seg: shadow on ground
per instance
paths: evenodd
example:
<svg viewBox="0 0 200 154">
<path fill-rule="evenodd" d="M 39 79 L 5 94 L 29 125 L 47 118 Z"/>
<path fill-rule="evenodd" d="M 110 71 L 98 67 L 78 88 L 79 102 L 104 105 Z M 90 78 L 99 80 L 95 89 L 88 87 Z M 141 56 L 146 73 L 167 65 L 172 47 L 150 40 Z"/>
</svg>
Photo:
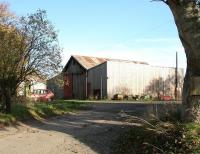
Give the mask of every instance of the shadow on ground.
<svg viewBox="0 0 200 154">
<path fill-rule="evenodd" d="M 176 104 L 154 104 L 132 103 L 95 103 L 93 104 L 89 104 L 84 110 L 73 113 L 67 115 L 50 118 L 41 122 L 35 121 L 30 122 L 26 123 L 29 127 L 40 129 L 38 130 L 53 131 L 58 132 L 64 134 L 62 135 L 70 136 L 79 141 L 80 144 L 85 144 L 88 148 L 82 153 L 99 153 L 104 154 L 111 153 L 111 147 L 113 143 L 117 138 L 119 134 L 133 126 L 134 124 L 125 121 L 127 114 L 135 116 L 142 118 L 147 119 L 150 114 L 153 114 L 158 116 L 162 115 L 169 110 L 176 110 L 180 106 Z"/>
</svg>

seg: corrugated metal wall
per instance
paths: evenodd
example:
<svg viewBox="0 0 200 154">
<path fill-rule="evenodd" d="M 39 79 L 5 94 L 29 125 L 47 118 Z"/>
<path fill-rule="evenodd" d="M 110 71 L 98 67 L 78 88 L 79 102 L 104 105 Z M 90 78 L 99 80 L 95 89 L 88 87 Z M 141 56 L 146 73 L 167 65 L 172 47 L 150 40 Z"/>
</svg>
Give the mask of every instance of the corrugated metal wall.
<svg viewBox="0 0 200 154">
<path fill-rule="evenodd" d="M 81 74 L 73 74 L 73 98 L 76 99 L 86 99 L 86 87 L 85 85 L 86 81 L 86 77 L 85 73 Z"/>
<path fill-rule="evenodd" d="M 142 64 L 138 64 L 131 62 L 108 61 L 107 64 L 107 75 L 108 77 L 107 82 L 107 86 L 108 98 L 112 98 L 113 96 L 114 95 L 118 93 L 130 95 L 140 95 L 149 94 L 154 96 L 158 95 L 158 93 L 166 95 L 174 96 L 175 78 L 175 68 L 159 67 Z M 183 79 L 183 69 L 179 69 L 178 71 L 179 77 L 179 85 L 178 89 L 179 97 L 180 97 L 182 89 Z"/>
<path fill-rule="evenodd" d="M 69 64 L 68 69 L 66 71 L 67 74 L 71 74 L 72 76 L 73 83 L 72 87 L 73 91 L 73 98 L 76 99 L 85 99 L 86 97 L 86 85 L 85 87 L 86 79 L 86 74 L 85 69 L 80 66 L 80 64 L 79 64 L 73 59 L 72 58 Z"/>
<path fill-rule="evenodd" d="M 81 74 L 85 73 L 85 70 L 80 66 L 82 65 L 78 64 L 78 62 L 72 58 L 69 63 L 68 68 L 67 67 L 66 73 L 73 74 Z"/>
<path fill-rule="evenodd" d="M 89 84 L 88 88 L 89 92 L 88 90 L 88 96 L 90 97 L 94 97 L 101 98 L 101 91 L 102 93 L 102 98 L 106 98 L 107 96 L 107 64 L 106 62 L 104 63 L 99 65 L 93 68 L 88 71 L 88 86 Z"/>
</svg>

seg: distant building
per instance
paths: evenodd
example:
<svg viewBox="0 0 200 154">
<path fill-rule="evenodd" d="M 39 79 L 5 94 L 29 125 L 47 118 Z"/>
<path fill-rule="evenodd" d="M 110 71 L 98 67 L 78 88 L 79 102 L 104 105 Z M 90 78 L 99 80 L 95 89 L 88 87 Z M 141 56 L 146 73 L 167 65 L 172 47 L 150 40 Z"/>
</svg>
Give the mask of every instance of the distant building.
<svg viewBox="0 0 200 154">
<path fill-rule="evenodd" d="M 40 75 L 33 74 L 35 75 L 30 75 L 26 77 L 26 80 L 19 85 L 18 91 L 18 95 L 21 96 L 27 96 L 35 90 L 41 89 L 45 89 L 47 88 L 46 83 L 46 78 Z"/>
<path fill-rule="evenodd" d="M 61 73 L 48 80 L 47 81 L 47 89 L 50 89 L 54 94 L 55 98 L 59 99 L 63 99 L 64 97 L 64 77 L 63 73 Z"/>
<path fill-rule="evenodd" d="M 115 94 L 132 95 L 145 95 L 149 94 L 155 97 L 161 94 L 164 95 L 169 95 L 174 97 L 175 85 L 175 68 L 169 67 L 152 66 L 147 63 L 134 61 L 113 59 L 92 57 L 82 56 L 72 56 L 69 60 L 63 70 L 63 75 L 60 76 L 64 81 L 59 90 L 64 92 L 59 92 L 59 98 L 74 99 L 79 99 L 96 98 L 94 99 L 106 98 L 111 99 Z M 181 97 L 183 78 L 184 74 L 182 69 L 178 69 L 178 91 L 179 97 Z M 47 82 L 52 81 L 51 79 Z M 55 87 L 54 92 L 55 92 Z"/>
</svg>

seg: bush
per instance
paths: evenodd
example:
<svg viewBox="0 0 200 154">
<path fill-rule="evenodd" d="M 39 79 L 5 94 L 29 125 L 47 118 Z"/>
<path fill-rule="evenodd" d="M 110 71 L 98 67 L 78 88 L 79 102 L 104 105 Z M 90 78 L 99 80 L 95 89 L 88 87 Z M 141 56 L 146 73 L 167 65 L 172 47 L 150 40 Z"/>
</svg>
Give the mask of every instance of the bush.
<svg viewBox="0 0 200 154">
<path fill-rule="evenodd" d="M 113 153 L 117 153 L 136 154 L 150 154 L 154 153 L 179 154 L 200 153 L 200 129 L 200 125 L 196 124 L 184 124 L 165 122 L 158 122 L 158 121 L 153 124 L 156 127 L 153 127 L 149 125 L 143 124 L 140 126 L 135 126 L 129 130 L 125 133 L 120 135 L 120 136 L 113 147 Z M 194 132 L 195 132 L 199 135 L 195 135 Z"/>
</svg>

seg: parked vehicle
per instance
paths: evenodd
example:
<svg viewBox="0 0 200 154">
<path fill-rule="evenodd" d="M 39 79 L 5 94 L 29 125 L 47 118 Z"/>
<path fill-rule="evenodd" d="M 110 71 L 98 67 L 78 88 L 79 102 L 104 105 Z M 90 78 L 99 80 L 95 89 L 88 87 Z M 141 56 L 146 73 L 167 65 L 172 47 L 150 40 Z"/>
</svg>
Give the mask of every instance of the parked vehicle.
<svg viewBox="0 0 200 154">
<path fill-rule="evenodd" d="M 51 90 L 45 89 L 36 89 L 38 90 L 33 90 L 33 91 L 30 96 L 31 99 L 35 101 L 46 101 L 44 102 L 48 101 L 48 102 L 53 100 L 54 96 L 54 94 Z"/>
<path fill-rule="evenodd" d="M 159 98 L 161 101 L 170 101 L 174 99 L 170 96 L 168 95 L 160 95 Z"/>
</svg>

